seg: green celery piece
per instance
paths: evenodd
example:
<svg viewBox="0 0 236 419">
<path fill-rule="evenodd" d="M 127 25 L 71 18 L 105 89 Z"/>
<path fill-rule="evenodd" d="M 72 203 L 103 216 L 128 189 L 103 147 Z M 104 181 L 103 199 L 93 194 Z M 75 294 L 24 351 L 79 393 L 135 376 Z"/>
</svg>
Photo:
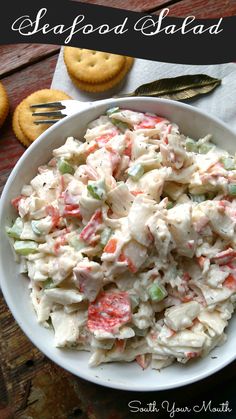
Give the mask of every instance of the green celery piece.
<svg viewBox="0 0 236 419">
<path fill-rule="evenodd" d="M 109 109 L 108 109 L 106 113 L 107 115 L 108 116 L 109 116 L 117 112 L 119 112 L 119 107 L 114 107 Z"/>
<path fill-rule="evenodd" d="M 167 296 L 167 292 L 165 288 L 165 287 L 160 284 L 158 284 L 154 283 L 149 289 L 148 291 L 151 299 L 153 302 L 157 302 L 161 301 Z"/>
<path fill-rule="evenodd" d="M 35 234 L 39 236 L 42 234 L 38 228 L 37 227 L 38 221 L 34 220 L 32 220 L 31 223 L 31 227 L 34 233 Z"/>
<path fill-rule="evenodd" d="M 185 144 L 186 150 L 189 152 L 195 152 L 197 153 L 198 151 L 198 147 L 197 142 L 190 138 L 187 138 Z"/>
<path fill-rule="evenodd" d="M 60 159 L 59 159 L 57 164 L 58 168 L 58 170 L 59 170 L 61 174 L 67 174 L 65 173 L 71 174 L 73 175 L 75 171 L 75 170 L 71 164 L 62 158 Z"/>
<path fill-rule="evenodd" d="M 23 221 L 19 216 L 15 221 L 12 227 L 6 227 L 6 231 L 9 237 L 15 238 L 16 239 L 20 239 L 20 236 L 23 230 Z"/>
<path fill-rule="evenodd" d="M 103 247 L 106 245 L 112 233 L 112 230 L 108 227 L 106 227 L 102 232 L 100 238 L 100 242 Z"/>
<path fill-rule="evenodd" d="M 166 209 L 168 210 L 174 207 L 174 203 L 171 201 L 170 200 L 167 204 Z"/>
<path fill-rule="evenodd" d="M 130 126 L 126 123 L 122 121 L 116 120 L 115 118 L 111 118 L 111 121 L 113 124 L 114 125 L 123 132 L 124 132 L 128 129 L 130 129 Z"/>
<path fill-rule="evenodd" d="M 131 307 L 133 311 L 136 307 L 138 307 L 139 303 L 139 297 L 135 295 L 130 295 Z"/>
<path fill-rule="evenodd" d="M 44 289 L 48 289 L 55 288 L 56 286 L 53 281 L 52 278 L 48 278 L 48 279 L 42 282 L 43 287 Z"/>
<path fill-rule="evenodd" d="M 228 187 L 228 192 L 230 196 L 236 196 L 236 184 L 229 184 Z"/>
<path fill-rule="evenodd" d="M 132 326 L 132 327 L 134 331 L 136 336 L 140 336 L 143 337 L 147 335 L 147 333 L 148 329 L 139 329 L 138 327 L 134 326 Z"/>
<path fill-rule="evenodd" d="M 207 154 L 213 147 L 214 146 L 208 143 L 204 143 L 204 144 L 199 145 L 198 149 L 200 154 Z"/>
<path fill-rule="evenodd" d="M 68 243 L 77 251 L 79 251 L 85 247 L 85 244 L 83 240 L 82 241 L 76 233 L 75 235 L 74 235 L 70 237 L 68 237 Z"/>
<path fill-rule="evenodd" d="M 235 168 L 235 160 L 231 157 L 223 157 L 219 160 L 223 163 L 225 169 L 228 170 L 234 170 Z"/>
<path fill-rule="evenodd" d="M 133 166 L 128 169 L 128 174 L 132 179 L 136 181 L 140 179 L 144 173 L 144 169 L 142 165 L 141 164 L 137 164 Z"/>
<path fill-rule="evenodd" d="M 207 193 L 207 199 L 209 200 L 213 200 L 211 199 L 215 198 L 216 194 L 216 192 L 211 191 Z"/>
<path fill-rule="evenodd" d="M 102 180 L 95 182 L 89 181 L 88 186 L 87 184 L 87 189 L 91 196 L 96 199 L 100 200 L 104 198 L 106 193 L 105 184 L 104 180 Z"/>
<path fill-rule="evenodd" d="M 197 194 L 195 195 L 191 195 L 191 198 L 193 202 L 201 203 L 202 202 L 206 200 L 206 196 L 203 194 Z"/>
<path fill-rule="evenodd" d="M 26 256 L 32 253 L 36 253 L 38 249 L 38 245 L 36 242 L 32 241 L 24 241 L 17 240 L 14 244 L 14 248 L 16 253 L 21 255 Z"/>
</svg>

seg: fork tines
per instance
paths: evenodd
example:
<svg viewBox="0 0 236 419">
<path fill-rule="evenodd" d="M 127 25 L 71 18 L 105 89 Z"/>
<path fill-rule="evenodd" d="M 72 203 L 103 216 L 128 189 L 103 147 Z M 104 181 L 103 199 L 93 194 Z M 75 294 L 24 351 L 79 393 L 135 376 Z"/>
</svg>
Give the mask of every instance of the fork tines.
<svg viewBox="0 0 236 419">
<path fill-rule="evenodd" d="M 58 109 L 53 111 L 37 112 L 32 112 L 33 117 L 34 116 L 38 116 L 51 117 L 51 119 L 37 120 L 34 121 L 35 124 L 53 124 L 57 122 L 61 119 L 67 115 L 60 111 L 66 108 L 61 102 L 51 102 L 47 103 L 42 103 L 30 105 L 30 108 L 34 109 L 38 108 L 42 109 L 43 108 L 50 108 L 54 109 Z M 60 119 L 56 119 L 57 116 Z"/>
<path fill-rule="evenodd" d="M 45 120 L 47 119 L 41 120 L 36 120 L 35 119 L 34 124 L 38 125 L 41 124 L 53 124 L 60 121 L 62 118 L 58 119 L 51 119 Z"/>
<path fill-rule="evenodd" d="M 31 108 L 54 108 L 65 109 L 65 106 L 60 102 L 50 102 L 46 103 L 42 103 L 30 105 Z"/>
</svg>

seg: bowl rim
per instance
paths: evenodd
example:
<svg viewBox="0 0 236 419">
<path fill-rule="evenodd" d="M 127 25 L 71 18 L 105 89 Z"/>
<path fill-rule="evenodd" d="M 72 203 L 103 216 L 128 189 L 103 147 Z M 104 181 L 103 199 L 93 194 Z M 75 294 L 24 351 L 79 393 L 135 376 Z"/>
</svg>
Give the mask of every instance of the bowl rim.
<svg viewBox="0 0 236 419">
<path fill-rule="evenodd" d="M 188 378 L 184 378 L 183 382 L 171 383 L 162 385 L 157 381 L 158 385 L 149 387 L 147 384 L 136 388 L 131 388 L 129 384 L 122 384 L 112 381 L 108 382 L 104 379 L 89 375 L 83 371 L 75 372 L 74 368 L 64 364 L 55 358 L 41 343 L 40 339 L 36 339 L 30 332 L 31 328 L 22 322 L 20 313 L 17 309 L 10 291 L 4 278 L 5 276 L 2 267 L 3 261 L 1 247 L 0 245 L 0 284 L 4 298 L 14 318 L 23 332 L 36 348 L 46 355 L 49 359 L 62 368 L 70 372 L 78 377 L 90 382 L 106 387 L 120 390 L 141 392 L 154 391 L 163 391 L 182 387 L 199 381 L 216 373 L 228 365 L 236 359 L 236 354 L 234 354 L 226 360 L 222 359 L 219 364 L 206 371 Z M 4 212 L 4 204 L 7 199 L 9 190 L 19 169 L 31 153 L 52 131 L 60 129 L 61 125 L 77 116 L 88 112 L 92 109 L 96 109 L 103 105 L 115 104 L 120 104 L 124 101 L 137 102 L 144 102 L 144 107 L 146 102 L 155 102 L 160 104 L 173 105 L 181 109 L 187 109 L 208 119 L 224 128 L 230 134 L 236 138 L 236 134 L 226 123 L 215 116 L 208 114 L 192 105 L 167 99 L 143 97 L 132 97 L 130 98 L 124 97 L 122 98 L 112 98 L 90 102 L 85 102 L 88 106 L 78 110 L 78 112 L 64 118 L 60 121 L 50 127 L 39 136 L 26 150 L 22 155 L 12 170 L 3 189 L 0 201 L 0 223 L 1 229 L 4 227 L 1 222 Z"/>
</svg>

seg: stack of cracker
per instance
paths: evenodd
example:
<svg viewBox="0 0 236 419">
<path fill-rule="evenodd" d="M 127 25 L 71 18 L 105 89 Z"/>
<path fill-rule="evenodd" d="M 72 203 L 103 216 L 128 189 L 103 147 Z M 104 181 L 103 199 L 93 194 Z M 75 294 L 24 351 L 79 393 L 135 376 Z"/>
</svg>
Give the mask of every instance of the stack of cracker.
<svg viewBox="0 0 236 419">
<path fill-rule="evenodd" d="M 71 97 L 65 93 L 61 91 L 52 89 L 43 89 L 35 92 L 26 97 L 16 108 L 13 114 L 12 126 L 15 134 L 18 139 L 23 145 L 27 147 L 41 134 L 52 124 L 37 124 L 33 123 L 42 117 L 33 116 L 32 115 L 33 110 L 30 106 L 35 104 L 53 102 L 64 100 L 71 99 Z M 50 109 L 44 108 L 43 111 L 45 112 Z"/>
<path fill-rule="evenodd" d="M 134 58 L 97 51 L 71 47 L 64 47 L 64 60 L 68 74 L 72 81 L 79 89 L 90 92 L 101 92 L 109 89 L 121 82 L 121 81 L 127 74 L 131 68 L 134 60 Z"/>
<path fill-rule="evenodd" d="M 2 83 L 0 81 L 0 127 L 3 124 L 8 114 L 9 108 L 9 102 L 7 93 Z"/>
</svg>

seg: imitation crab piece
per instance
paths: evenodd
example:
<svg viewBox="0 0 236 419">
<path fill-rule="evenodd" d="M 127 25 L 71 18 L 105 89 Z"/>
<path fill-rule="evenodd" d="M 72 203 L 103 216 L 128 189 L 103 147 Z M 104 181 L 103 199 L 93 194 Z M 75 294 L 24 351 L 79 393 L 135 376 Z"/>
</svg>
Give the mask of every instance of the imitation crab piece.
<svg viewBox="0 0 236 419">
<path fill-rule="evenodd" d="M 228 248 L 228 249 L 218 253 L 212 259 L 211 257 L 211 262 L 212 262 L 216 263 L 220 265 L 224 265 L 230 262 L 234 259 L 235 259 L 236 255 L 236 250 L 232 249 L 233 248 Z"/>
<path fill-rule="evenodd" d="M 236 279 L 231 273 L 225 280 L 222 284 L 231 290 L 236 291 Z"/>
<path fill-rule="evenodd" d="M 57 237 L 54 244 L 53 249 L 56 255 L 59 254 L 60 248 L 61 246 L 65 245 L 67 241 L 65 235 L 60 235 L 62 236 Z"/>
<path fill-rule="evenodd" d="M 98 263 L 91 261 L 82 261 L 77 264 L 73 271 L 74 273 L 74 277 L 75 283 L 81 293 L 90 301 L 94 301 L 98 294 L 102 285 L 102 279 L 103 277 L 100 265 Z"/>
<path fill-rule="evenodd" d="M 51 216 L 52 220 L 52 224 L 53 228 L 57 227 L 60 221 L 60 215 L 59 210 L 51 205 L 50 205 L 46 207 L 46 214 L 50 216 Z"/>
<path fill-rule="evenodd" d="M 102 221 L 102 211 L 100 210 L 96 210 L 95 212 L 88 223 L 84 228 L 80 234 L 80 238 L 85 241 L 85 242 L 90 243 L 92 242 L 100 225 Z"/>
<path fill-rule="evenodd" d="M 150 364 L 152 359 L 152 355 L 150 354 L 144 354 L 140 355 L 137 355 L 135 359 L 137 363 L 143 370 L 147 368 Z"/>
<path fill-rule="evenodd" d="M 82 217 L 80 211 L 79 205 L 75 204 L 68 204 L 64 206 L 63 216 L 66 217 L 71 217 L 81 219 Z"/>
<path fill-rule="evenodd" d="M 146 129 L 150 129 L 155 128 L 157 124 L 161 122 L 166 121 L 166 118 L 161 117 L 159 116 L 149 115 L 145 114 L 144 117 L 143 121 L 138 124 L 136 128 L 139 129 L 141 128 Z"/>
<path fill-rule="evenodd" d="M 15 198 L 11 200 L 11 203 L 14 208 L 18 211 L 19 204 L 21 200 L 22 199 L 26 198 L 22 195 L 20 195 Z"/>
<path fill-rule="evenodd" d="M 88 310 L 88 328 L 91 332 L 95 332 L 99 330 L 105 332 L 116 333 L 120 327 L 125 324 L 131 320 L 131 306 L 130 299 L 128 293 L 124 292 L 101 292 L 93 303 L 90 303 Z"/>
<path fill-rule="evenodd" d="M 97 142 L 99 148 L 104 147 L 114 136 L 118 134 L 118 131 L 114 130 L 110 132 L 102 135 L 98 137 L 97 137 L 95 141 Z"/>
<path fill-rule="evenodd" d="M 106 245 L 104 249 L 104 253 L 115 253 L 117 248 L 117 239 L 113 238 L 111 238 Z"/>
</svg>

